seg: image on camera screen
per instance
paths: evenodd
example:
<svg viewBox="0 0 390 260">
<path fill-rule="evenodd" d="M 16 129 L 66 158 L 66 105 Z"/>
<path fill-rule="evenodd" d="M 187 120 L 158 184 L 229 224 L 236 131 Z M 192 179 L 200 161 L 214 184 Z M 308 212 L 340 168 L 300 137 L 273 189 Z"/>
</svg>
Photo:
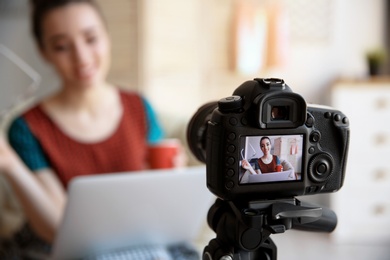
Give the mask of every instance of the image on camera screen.
<svg viewBox="0 0 390 260">
<path fill-rule="evenodd" d="M 241 148 L 240 146 L 241 159 L 239 163 L 240 172 L 239 179 L 239 184 L 261 183 L 291 181 L 300 181 L 302 177 L 302 166 L 303 144 L 303 135 L 268 135 L 266 136 L 251 136 L 241 137 Z"/>
</svg>

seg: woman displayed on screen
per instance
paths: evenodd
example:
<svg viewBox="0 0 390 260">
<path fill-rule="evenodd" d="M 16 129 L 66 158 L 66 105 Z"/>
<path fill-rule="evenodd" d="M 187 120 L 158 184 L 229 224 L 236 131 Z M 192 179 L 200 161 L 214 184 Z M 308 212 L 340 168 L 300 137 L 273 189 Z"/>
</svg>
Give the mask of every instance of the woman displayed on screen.
<svg viewBox="0 0 390 260">
<path fill-rule="evenodd" d="M 265 136 L 260 139 L 260 148 L 264 155 L 259 158 L 254 158 L 249 161 L 244 158 L 241 162 L 242 168 L 249 171 L 252 174 L 264 174 L 274 172 L 279 172 L 289 170 L 293 168 L 289 162 L 285 160 L 281 160 L 278 156 L 271 154 L 272 147 L 270 137 Z"/>
</svg>

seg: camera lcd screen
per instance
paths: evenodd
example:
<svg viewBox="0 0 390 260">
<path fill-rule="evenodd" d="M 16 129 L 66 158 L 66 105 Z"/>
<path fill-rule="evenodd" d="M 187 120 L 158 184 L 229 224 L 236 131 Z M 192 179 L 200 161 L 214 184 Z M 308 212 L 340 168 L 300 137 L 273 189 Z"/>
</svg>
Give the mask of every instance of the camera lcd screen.
<svg viewBox="0 0 390 260">
<path fill-rule="evenodd" d="M 240 146 L 241 159 L 239 163 L 240 172 L 239 179 L 240 184 L 262 183 L 292 181 L 300 181 L 302 178 L 303 145 L 304 135 L 268 135 L 266 136 L 251 136 L 241 137 L 241 148 Z"/>
</svg>

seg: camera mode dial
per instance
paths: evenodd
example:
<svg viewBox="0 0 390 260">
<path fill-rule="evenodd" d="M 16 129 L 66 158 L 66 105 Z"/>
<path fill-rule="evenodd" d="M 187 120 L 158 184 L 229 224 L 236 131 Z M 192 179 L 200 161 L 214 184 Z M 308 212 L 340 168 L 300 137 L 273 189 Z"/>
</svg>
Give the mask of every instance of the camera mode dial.
<svg viewBox="0 0 390 260">
<path fill-rule="evenodd" d="M 239 96 L 231 96 L 219 100 L 218 105 L 219 110 L 224 113 L 235 112 L 239 111 L 243 106 L 243 99 Z"/>
</svg>

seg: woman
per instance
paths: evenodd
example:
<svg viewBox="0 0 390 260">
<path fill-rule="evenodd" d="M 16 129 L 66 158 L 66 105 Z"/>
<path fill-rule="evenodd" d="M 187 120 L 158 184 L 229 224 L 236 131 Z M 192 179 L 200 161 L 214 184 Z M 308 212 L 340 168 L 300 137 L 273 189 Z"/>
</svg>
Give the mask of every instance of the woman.
<svg viewBox="0 0 390 260">
<path fill-rule="evenodd" d="M 242 167 L 247 170 L 252 174 L 262 174 L 292 169 L 291 164 L 285 160 L 281 161 L 278 156 L 271 154 L 271 141 L 269 137 L 265 136 L 260 139 L 260 148 L 263 152 L 263 156 L 257 159 L 252 159 L 248 162 L 246 159 L 242 160 Z M 254 167 L 253 169 L 252 164 Z"/>
<path fill-rule="evenodd" d="M 10 127 L 9 138 L 12 149 L 4 139 L 0 138 L 0 172 L 4 174 L 13 188 L 22 206 L 30 227 L 40 238 L 49 243 L 53 241 L 61 218 L 66 198 L 66 189 L 69 182 L 75 176 L 101 173 L 140 170 L 147 168 L 147 143 L 155 142 L 162 138 L 162 131 L 149 104 L 137 94 L 120 90 L 108 82 L 106 78 L 110 65 L 110 41 L 104 20 L 98 7 L 93 0 L 42 0 L 33 3 L 32 22 L 33 33 L 42 57 L 55 69 L 61 80 L 61 87 L 59 92 L 47 98 L 15 120 Z"/>
</svg>

